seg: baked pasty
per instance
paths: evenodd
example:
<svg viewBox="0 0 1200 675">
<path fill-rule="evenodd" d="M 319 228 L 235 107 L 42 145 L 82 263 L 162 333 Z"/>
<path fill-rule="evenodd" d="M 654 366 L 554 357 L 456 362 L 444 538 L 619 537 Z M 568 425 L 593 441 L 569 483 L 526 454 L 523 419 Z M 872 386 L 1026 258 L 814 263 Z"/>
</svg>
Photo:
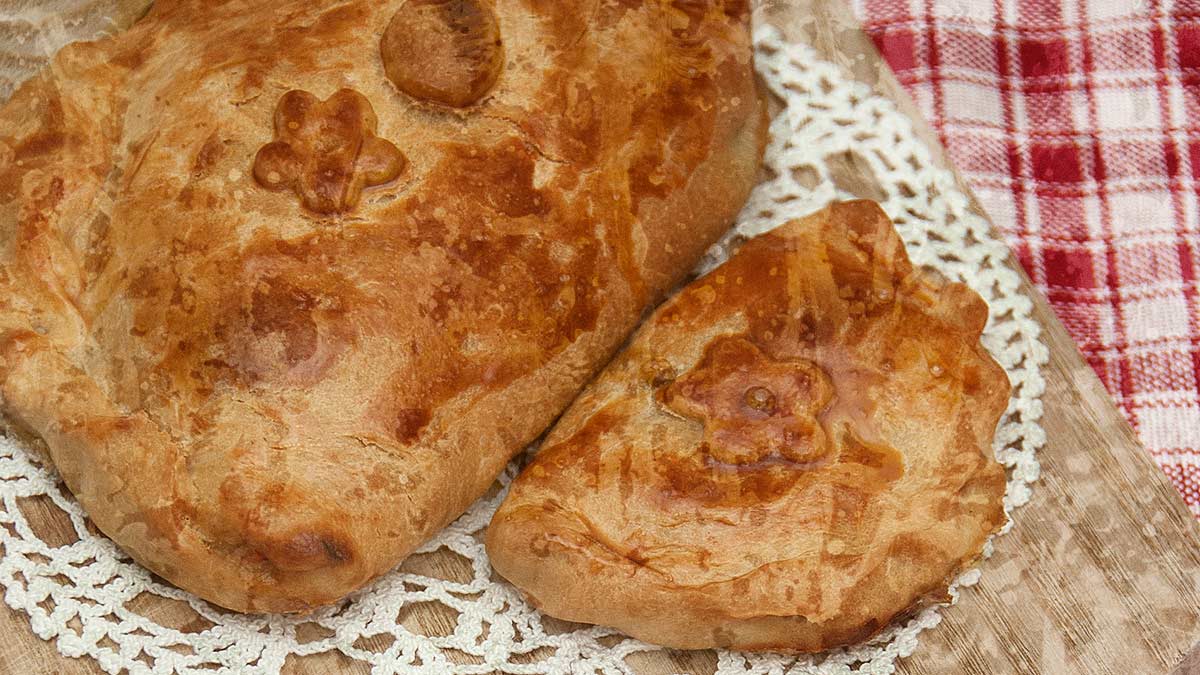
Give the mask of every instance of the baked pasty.
<svg viewBox="0 0 1200 675">
<path fill-rule="evenodd" d="M 518 477 L 487 530 L 487 549 L 495 568 L 545 612 L 561 619 L 614 626 L 639 639 L 672 647 L 812 652 L 860 641 L 931 599 L 942 597 L 954 575 L 978 558 L 986 539 L 1004 523 L 1005 472 L 992 456 L 991 441 L 1010 394 L 1006 375 L 978 343 L 988 312 L 982 300 L 967 288 L 913 269 L 891 223 L 877 204 L 863 201 L 837 204 L 750 241 L 725 264 L 691 284 L 657 310 L 622 353 L 563 415 L 532 462 Z"/>
<path fill-rule="evenodd" d="M 336 600 L 392 567 L 479 497 L 511 456 L 541 433 L 627 336 L 647 305 L 678 280 L 734 218 L 753 183 L 765 139 L 764 109 L 755 85 L 746 0 L 670 1 L 554 0 L 158 1 L 146 18 L 113 39 L 69 46 L 0 110 L 0 392 L 7 417 L 43 440 L 56 467 L 96 524 L 134 558 L 172 582 L 224 607 L 248 611 L 302 611 Z"/>
</svg>

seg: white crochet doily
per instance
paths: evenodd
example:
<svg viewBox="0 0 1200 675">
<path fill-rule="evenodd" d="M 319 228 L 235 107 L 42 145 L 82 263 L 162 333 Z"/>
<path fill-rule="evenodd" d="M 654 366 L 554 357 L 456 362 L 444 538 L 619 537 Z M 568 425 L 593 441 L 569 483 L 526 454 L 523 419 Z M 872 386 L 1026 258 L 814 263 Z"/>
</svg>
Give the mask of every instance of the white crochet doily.
<svg viewBox="0 0 1200 675">
<path fill-rule="evenodd" d="M 445 549 L 470 562 L 453 580 L 429 576 L 438 566 L 403 566 L 337 606 L 303 618 L 239 615 L 223 611 L 162 582 L 124 555 L 111 541 L 88 526 L 83 510 L 58 481 L 54 471 L 12 438 L 0 438 L 0 542 L 3 546 L 0 575 L 8 605 L 29 615 L 32 630 L 67 656 L 92 656 L 106 672 L 278 674 L 287 657 L 337 650 L 370 666 L 373 675 L 401 673 L 632 673 L 636 653 L 660 649 L 606 629 L 545 620 L 508 584 L 493 580 L 480 535 L 505 492 L 484 498 L 421 550 L 426 554 Z M 996 435 L 995 452 L 1009 472 L 1006 511 L 1025 503 L 1039 470 L 1035 452 L 1043 443 L 1040 367 L 1048 357 L 1016 273 L 1009 267 L 1007 246 L 992 236 L 986 221 L 971 212 L 951 173 L 937 168 L 927 148 L 916 137 L 910 121 L 889 102 L 800 44 L 787 44 L 773 27 L 756 30 L 758 65 L 770 88 L 787 103 L 774 122 L 766 162 L 774 178 L 758 187 L 733 233 L 710 251 L 702 270 L 719 262 L 739 236 L 754 235 L 842 196 L 874 196 L 895 220 L 914 262 L 966 283 L 988 301 L 991 319 L 982 341 L 1009 374 L 1014 394 Z M 893 673 L 895 661 L 916 649 L 918 633 L 939 623 L 938 608 L 933 606 L 867 644 L 806 658 L 724 652 L 718 654 L 718 673 L 835 675 Z M 830 160 L 852 153 L 860 170 L 872 172 L 879 194 L 851 195 L 840 188 Z M 71 541 L 52 536 L 25 512 L 35 508 L 59 509 L 75 530 Z M 423 635 L 411 612 L 415 604 L 439 603 L 447 608 L 444 625 Z M 173 620 L 153 619 L 166 613 L 146 610 L 166 601 L 152 596 L 174 599 Z M 517 459 L 498 481 L 505 487 L 521 466 Z M 956 586 L 972 585 L 980 572 L 964 573 Z M 177 621 L 180 611 L 196 613 L 192 621 Z"/>
</svg>

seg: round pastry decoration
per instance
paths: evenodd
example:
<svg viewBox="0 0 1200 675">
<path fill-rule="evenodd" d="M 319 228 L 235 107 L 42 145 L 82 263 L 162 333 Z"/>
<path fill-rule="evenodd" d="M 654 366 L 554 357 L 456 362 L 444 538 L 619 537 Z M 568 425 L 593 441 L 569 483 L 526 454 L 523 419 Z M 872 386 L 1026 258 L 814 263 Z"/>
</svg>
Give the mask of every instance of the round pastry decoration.
<svg viewBox="0 0 1200 675">
<path fill-rule="evenodd" d="M 488 0 L 406 0 L 390 21 L 381 41 L 380 48 L 386 74 L 397 88 L 415 98 L 457 108 L 466 107 L 479 101 L 491 90 L 503 69 L 504 53 L 498 20 Z"/>
</svg>

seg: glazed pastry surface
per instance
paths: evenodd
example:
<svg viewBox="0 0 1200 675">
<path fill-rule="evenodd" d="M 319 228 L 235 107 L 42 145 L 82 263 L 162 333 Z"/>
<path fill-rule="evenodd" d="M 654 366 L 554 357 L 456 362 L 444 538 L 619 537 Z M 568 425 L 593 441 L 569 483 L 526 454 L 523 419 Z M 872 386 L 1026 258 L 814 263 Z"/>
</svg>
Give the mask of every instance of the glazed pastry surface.
<svg viewBox="0 0 1200 675">
<path fill-rule="evenodd" d="M 159 0 L 146 18 L 115 38 L 70 46 L 0 109 L 0 393 L 7 418 L 44 440 L 58 470 L 98 527 L 152 571 L 217 604 L 243 611 L 304 611 L 338 599 L 389 569 L 461 512 L 484 491 L 511 456 L 540 434 L 626 337 L 648 304 L 677 282 L 736 215 L 753 183 L 765 136 L 764 111 L 755 86 L 745 0 L 437 0 L 317 2 Z"/>
<path fill-rule="evenodd" d="M 1004 523 L 1005 470 L 992 458 L 992 438 L 1010 395 L 1006 374 L 978 342 L 988 317 L 985 303 L 971 290 L 912 267 L 892 224 L 877 204 L 863 201 L 839 203 L 747 242 L 728 262 L 692 283 L 658 309 L 624 350 L 569 408 L 547 438 L 535 460 L 518 477 L 487 531 L 492 565 L 546 613 L 562 619 L 613 626 L 641 640 L 674 647 L 812 652 L 857 642 L 944 593 L 956 574 L 979 557 L 986 539 Z"/>
</svg>

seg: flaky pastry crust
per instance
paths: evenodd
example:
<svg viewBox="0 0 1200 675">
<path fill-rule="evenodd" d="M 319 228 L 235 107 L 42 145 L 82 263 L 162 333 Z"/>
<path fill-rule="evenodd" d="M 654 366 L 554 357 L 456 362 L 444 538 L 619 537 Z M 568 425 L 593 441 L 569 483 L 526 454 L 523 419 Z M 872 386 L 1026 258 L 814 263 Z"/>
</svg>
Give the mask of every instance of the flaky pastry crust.
<svg viewBox="0 0 1200 675">
<path fill-rule="evenodd" d="M 622 353 L 564 414 L 500 507 L 487 532 L 488 553 L 495 568 L 552 617 L 616 627 L 639 639 L 673 647 L 814 652 L 862 640 L 929 600 L 944 596 L 950 580 L 979 557 L 984 543 L 1004 523 L 1005 472 L 992 456 L 992 437 L 1010 396 L 1007 375 L 978 342 L 988 316 L 984 302 L 967 288 L 913 268 L 890 221 L 876 203 L 842 202 L 747 242 L 728 262 L 687 287 L 657 310 Z"/>
<path fill-rule="evenodd" d="M 70 46 L 0 109 L 0 391 L 6 416 L 45 441 L 56 467 L 99 528 L 153 572 L 217 604 L 243 611 L 304 611 L 336 600 L 388 570 L 477 499 L 513 454 L 541 433 L 632 329 L 645 307 L 678 280 L 735 216 L 753 183 L 764 140 L 763 106 L 754 82 L 746 0 L 352 0 L 344 2 L 159 0 L 146 18 L 116 38 Z"/>
</svg>

